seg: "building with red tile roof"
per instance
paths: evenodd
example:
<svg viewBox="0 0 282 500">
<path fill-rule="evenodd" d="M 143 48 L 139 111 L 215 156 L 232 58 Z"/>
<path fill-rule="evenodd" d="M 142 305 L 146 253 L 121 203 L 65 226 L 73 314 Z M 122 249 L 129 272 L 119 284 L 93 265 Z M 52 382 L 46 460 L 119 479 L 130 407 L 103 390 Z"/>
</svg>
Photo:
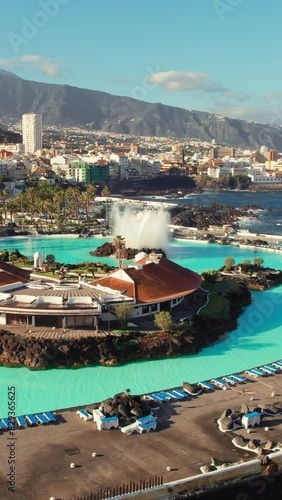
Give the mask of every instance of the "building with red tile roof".
<svg viewBox="0 0 282 500">
<path fill-rule="evenodd" d="M 111 310 L 120 303 L 127 302 L 135 306 L 130 318 L 144 317 L 155 314 L 163 310 L 170 311 L 180 304 L 185 307 L 188 301 L 192 299 L 201 285 L 202 280 L 201 276 L 194 272 L 178 265 L 158 254 L 147 254 L 141 251 L 135 258 L 134 263 L 118 269 L 108 276 L 89 283 L 83 281 L 76 283 L 29 279 L 30 272 L 0 260 L 0 325 L 7 325 L 25 324 L 29 327 L 52 326 L 58 328 L 98 328 L 100 322 L 118 320 L 115 316 L 109 312 L 108 307 L 111 306 Z M 105 319 L 110 313 L 111 319 Z"/>
<path fill-rule="evenodd" d="M 106 302 L 114 304 L 115 302 L 128 301 L 135 305 L 134 317 L 154 314 L 162 310 L 171 310 L 176 306 L 183 302 L 184 306 L 188 296 L 197 292 L 202 283 L 202 279 L 200 275 L 169 260 L 158 254 L 152 254 L 148 255 L 142 252 L 136 256 L 134 264 L 123 267 L 115 271 L 110 275 L 104 278 L 91 282 L 91 285 L 96 288 L 109 293 L 109 297 L 106 298 Z"/>
</svg>

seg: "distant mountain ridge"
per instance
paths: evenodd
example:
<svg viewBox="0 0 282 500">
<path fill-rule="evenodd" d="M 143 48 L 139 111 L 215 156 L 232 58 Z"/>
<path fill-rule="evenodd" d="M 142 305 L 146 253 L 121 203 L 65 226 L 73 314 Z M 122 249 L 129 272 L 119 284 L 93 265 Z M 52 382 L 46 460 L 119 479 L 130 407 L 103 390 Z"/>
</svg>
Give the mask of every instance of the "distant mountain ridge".
<svg viewBox="0 0 282 500">
<path fill-rule="evenodd" d="M 214 139 L 219 144 L 256 149 L 263 145 L 282 151 L 282 126 L 258 123 L 224 117 L 204 112 L 189 110 L 157 103 L 148 103 L 127 97 L 115 96 L 107 93 L 63 85 L 41 83 L 25 80 L 5 70 L 0 70 L 0 122 L 6 119 L 16 123 L 25 112 L 39 112 L 43 114 L 44 125 L 89 127 L 91 129 L 133 135 L 191 138 L 207 141 Z"/>
</svg>

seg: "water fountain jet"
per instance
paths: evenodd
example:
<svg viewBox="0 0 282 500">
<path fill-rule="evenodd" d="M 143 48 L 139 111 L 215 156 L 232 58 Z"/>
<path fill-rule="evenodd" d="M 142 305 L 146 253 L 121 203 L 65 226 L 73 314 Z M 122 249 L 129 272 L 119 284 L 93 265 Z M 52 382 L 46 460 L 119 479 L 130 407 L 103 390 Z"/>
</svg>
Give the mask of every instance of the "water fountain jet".
<svg viewBox="0 0 282 500">
<path fill-rule="evenodd" d="M 125 207 L 122 210 L 119 206 L 114 206 L 112 211 L 113 229 L 113 236 L 121 235 L 125 240 L 127 248 L 135 248 L 139 249 L 144 248 L 161 248 L 164 250 L 168 248 L 169 244 L 169 234 L 168 225 L 170 222 L 170 218 L 169 213 L 161 208 L 155 209 L 156 208 L 141 210 L 137 210 L 131 207 Z"/>
</svg>

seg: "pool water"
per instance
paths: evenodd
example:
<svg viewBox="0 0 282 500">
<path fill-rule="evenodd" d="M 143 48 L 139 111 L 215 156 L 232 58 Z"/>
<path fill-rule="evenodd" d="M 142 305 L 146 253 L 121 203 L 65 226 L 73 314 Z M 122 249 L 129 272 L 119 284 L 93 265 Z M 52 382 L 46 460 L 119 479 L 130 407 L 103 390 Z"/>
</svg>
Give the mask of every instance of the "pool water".
<svg viewBox="0 0 282 500">
<path fill-rule="evenodd" d="M 31 371 L 25 368 L 8 368 L 0 367 L 0 418 L 8 414 L 8 387 L 16 386 L 16 410 L 17 414 L 39 411 L 52 410 L 87 404 L 104 399 L 128 388 L 134 393 L 144 393 L 155 390 L 180 385 L 185 381 L 195 382 L 261 365 L 282 358 L 282 286 L 263 292 L 253 292 L 253 303 L 246 308 L 239 320 L 238 328 L 229 334 L 224 340 L 204 349 L 198 355 L 151 361 L 137 362 L 117 367 L 102 367 L 98 366 L 76 369 L 55 369 L 43 371 Z M 67 263 L 101 260 L 90 256 L 88 252 L 107 240 L 99 238 L 82 239 L 74 238 L 56 238 L 37 237 L 33 238 L 6 238 L 1 240 L 1 248 L 17 248 L 24 254 L 30 255 L 44 247 L 44 253 L 54 253 L 57 260 Z M 233 256 L 237 262 L 255 257 L 252 249 L 211 245 L 204 243 L 180 241 L 173 242 L 168 251 L 168 257 L 179 264 L 199 272 L 208 269 L 214 269 L 222 266 L 226 257 Z M 255 256 L 263 258 L 266 265 L 278 268 L 281 266 L 281 253 L 272 251 L 259 249 Z M 114 263 L 114 259 L 102 259 L 105 261 Z"/>
</svg>

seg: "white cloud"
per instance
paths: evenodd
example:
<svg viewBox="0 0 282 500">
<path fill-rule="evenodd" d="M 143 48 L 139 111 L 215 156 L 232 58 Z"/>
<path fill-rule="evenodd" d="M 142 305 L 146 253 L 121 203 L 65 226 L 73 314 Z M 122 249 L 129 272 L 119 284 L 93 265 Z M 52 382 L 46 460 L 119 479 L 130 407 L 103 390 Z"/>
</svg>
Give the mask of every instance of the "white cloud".
<svg viewBox="0 0 282 500">
<path fill-rule="evenodd" d="M 60 76 L 61 72 L 61 68 L 59 66 L 52 58 L 35 55 L 24 55 L 17 58 L 11 59 L 0 59 L 0 66 L 10 69 L 21 69 L 26 67 L 27 65 L 38 71 L 43 75 L 49 77 L 56 77 Z"/>
<path fill-rule="evenodd" d="M 170 71 L 151 73 L 147 79 L 148 83 L 158 85 L 167 91 L 172 92 L 184 91 L 185 92 L 194 92 L 193 98 L 196 97 L 195 92 L 201 92 L 226 98 L 230 101 L 242 102 L 250 98 L 249 96 L 225 87 L 221 82 L 213 81 L 210 76 L 206 73 L 186 72 L 182 72 L 170 70 Z"/>
<path fill-rule="evenodd" d="M 175 71 L 171 70 L 169 71 L 161 72 L 150 74 L 148 77 L 148 83 L 156 84 L 168 91 L 172 92 L 181 91 L 201 91 L 209 93 L 224 93 L 228 94 L 231 91 L 223 86 L 220 82 L 212 81 L 207 73 L 185 72 Z"/>
<path fill-rule="evenodd" d="M 0 59 L 0 66 L 6 68 L 11 69 L 15 68 L 15 67 L 14 63 L 10 60 L 6 59 Z"/>
<path fill-rule="evenodd" d="M 282 108 L 270 108 L 266 106 L 261 105 L 253 106 L 245 106 L 229 105 L 225 103 L 219 103 L 219 101 L 215 107 L 210 109 L 210 112 L 221 114 L 235 119 L 239 119 L 273 124 L 282 125 Z"/>
<path fill-rule="evenodd" d="M 61 70 L 57 64 L 53 62 L 52 58 L 33 55 L 25 55 L 18 58 L 24 63 L 30 64 L 32 65 L 36 68 L 40 70 L 45 76 L 54 77 L 58 76 L 60 74 Z"/>
<path fill-rule="evenodd" d="M 180 72 L 171 70 L 168 71 L 150 74 L 148 77 L 148 82 L 152 84 L 156 84 L 162 87 L 166 90 L 171 92 L 180 91 L 186 91 L 201 90 L 207 86 L 208 82 L 208 75 L 204 73 Z"/>
</svg>

